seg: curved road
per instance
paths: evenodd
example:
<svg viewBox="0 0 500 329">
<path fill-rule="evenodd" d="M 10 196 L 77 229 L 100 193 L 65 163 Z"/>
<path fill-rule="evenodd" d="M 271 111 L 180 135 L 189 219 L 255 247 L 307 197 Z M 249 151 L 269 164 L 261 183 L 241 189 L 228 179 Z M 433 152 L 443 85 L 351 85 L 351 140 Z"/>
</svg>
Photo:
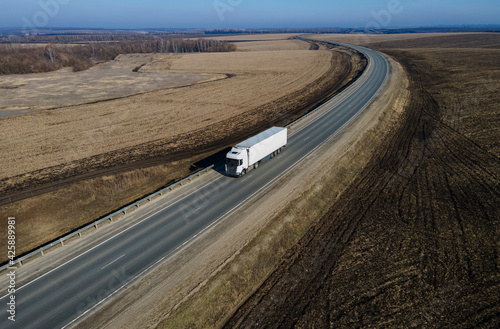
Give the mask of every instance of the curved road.
<svg viewBox="0 0 500 329">
<path fill-rule="evenodd" d="M 361 78 L 342 93 L 322 106 L 327 112 L 291 137 L 285 151 L 271 161 L 263 162 L 259 168 L 238 179 L 220 176 L 179 201 L 144 219 L 124 231 L 57 268 L 16 290 L 16 322 L 9 321 L 7 310 L 8 295 L 1 297 L 0 304 L 4 310 L 0 314 L 0 328 L 58 328 L 71 326 L 84 316 L 98 307 L 100 303 L 119 292 L 153 266 L 168 257 L 208 229 L 215 225 L 251 198 L 277 181 L 282 174 L 288 171 L 337 132 L 367 106 L 383 85 L 388 75 L 388 64 L 380 54 L 366 48 L 350 46 L 366 54 L 370 65 Z M 0 287 L 2 294 L 7 293 L 7 288 Z"/>
</svg>

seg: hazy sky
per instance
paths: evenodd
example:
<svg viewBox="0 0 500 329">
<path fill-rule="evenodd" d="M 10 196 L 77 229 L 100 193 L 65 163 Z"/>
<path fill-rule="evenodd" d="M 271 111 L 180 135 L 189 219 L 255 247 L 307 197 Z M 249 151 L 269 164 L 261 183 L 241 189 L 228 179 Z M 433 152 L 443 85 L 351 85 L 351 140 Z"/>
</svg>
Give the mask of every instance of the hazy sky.
<svg viewBox="0 0 500 329">
<path fill-rule="evenodd" d="M 383 27 L 470 24 L 500 24 L 500 0 L 494 0 L 327 0 L 175 0 L 0 0 L 0 27 L 77 27 L 130 28 L 162 27 L 169 28 L 245 28 L 288 27 Z"/>
</svg>

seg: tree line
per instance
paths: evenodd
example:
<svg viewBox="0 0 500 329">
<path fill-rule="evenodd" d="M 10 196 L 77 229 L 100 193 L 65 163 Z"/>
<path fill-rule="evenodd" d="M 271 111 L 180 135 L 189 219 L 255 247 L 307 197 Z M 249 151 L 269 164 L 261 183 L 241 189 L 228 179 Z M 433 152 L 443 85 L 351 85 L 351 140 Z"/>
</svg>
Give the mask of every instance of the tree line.
<svg viewBox="0 0 500 329">
<path fill-rule="evenodd" d="M 92 42 L 82 45 L 70 45 L 50 44 L 43 46 L 12 44 L 0 44 L 0 75 L 50 72 L 65 67 L 72 67 L 74 72 L 85 70 L 98 63 L 112 60 L 121 54 L 142 53 L 184 53 L 207 52 L 228 52 L 237 50 L 235 45 L 224 41 L 205 39 L 155 38 L 156 39 L 136 40 L 130 41 L 124 40 L 116 42 Z"/>
</svg>

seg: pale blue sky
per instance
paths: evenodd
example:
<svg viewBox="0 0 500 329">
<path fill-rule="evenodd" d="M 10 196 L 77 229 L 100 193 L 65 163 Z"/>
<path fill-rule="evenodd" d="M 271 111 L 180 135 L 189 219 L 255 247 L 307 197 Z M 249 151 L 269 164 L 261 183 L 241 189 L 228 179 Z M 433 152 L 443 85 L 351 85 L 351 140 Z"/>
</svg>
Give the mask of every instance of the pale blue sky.
<svg viewBox="0 0 500 329">
<path fill-rule="evenodd" d="M 346 0 L 342 1 L 332 0 L 201 0 L 15 0 L 0 0 L 0 27 L 19 27 L 32 25 L 39 28 L 46 27 L 159 28 L 245 28 L 290 27 L 294 28 L 309 27 L 382 27 L 471 24 L 500 24 L 500 0 Z"/>
</svg>

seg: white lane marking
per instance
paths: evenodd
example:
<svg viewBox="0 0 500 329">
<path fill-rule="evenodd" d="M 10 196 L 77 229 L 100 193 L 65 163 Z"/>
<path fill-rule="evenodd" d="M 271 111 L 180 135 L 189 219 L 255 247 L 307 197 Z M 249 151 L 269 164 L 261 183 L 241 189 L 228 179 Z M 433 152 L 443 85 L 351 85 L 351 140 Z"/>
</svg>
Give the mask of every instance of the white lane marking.
<svg viewBox="0 0 500 329">
<path fill-rule="evenodd" d="M 42 275 L 20 287 L 15 291 L 18 291 L 33 283 L 55 271 L 62 267 L 79 258 L 97 248 L 115 238 L 119 236 L 138 225 L 161 212 L 166 210 L 179 203 L 185 199 L 189 197 L 197 191 L 193 191 L 195 192 L 189 194 L 164 208 L 161 209 L 133 225 L 102 242 L 97 245 L 73 258 Z M 225 176 L 221 176 L 216 179 L 208 182 L 199 189 L 205 188 L 208 185 L 223 178 Z M 7 295 L 0 297 L 0 300 L 10 295 L 8 293 Z"/>
<path fill-rule="evenodd" d="M 311 137 L 308 137 L 303 140 L 304 142 L 308 141 Z"/>
<path fill-rule="evenodd" d="M 123 255 L 113 261 L 105 266 L 100 269 L 102 270 L 111 265 L 117 261 L 125 256 L 125 254 L 123 254 Z"/>
</svg>

